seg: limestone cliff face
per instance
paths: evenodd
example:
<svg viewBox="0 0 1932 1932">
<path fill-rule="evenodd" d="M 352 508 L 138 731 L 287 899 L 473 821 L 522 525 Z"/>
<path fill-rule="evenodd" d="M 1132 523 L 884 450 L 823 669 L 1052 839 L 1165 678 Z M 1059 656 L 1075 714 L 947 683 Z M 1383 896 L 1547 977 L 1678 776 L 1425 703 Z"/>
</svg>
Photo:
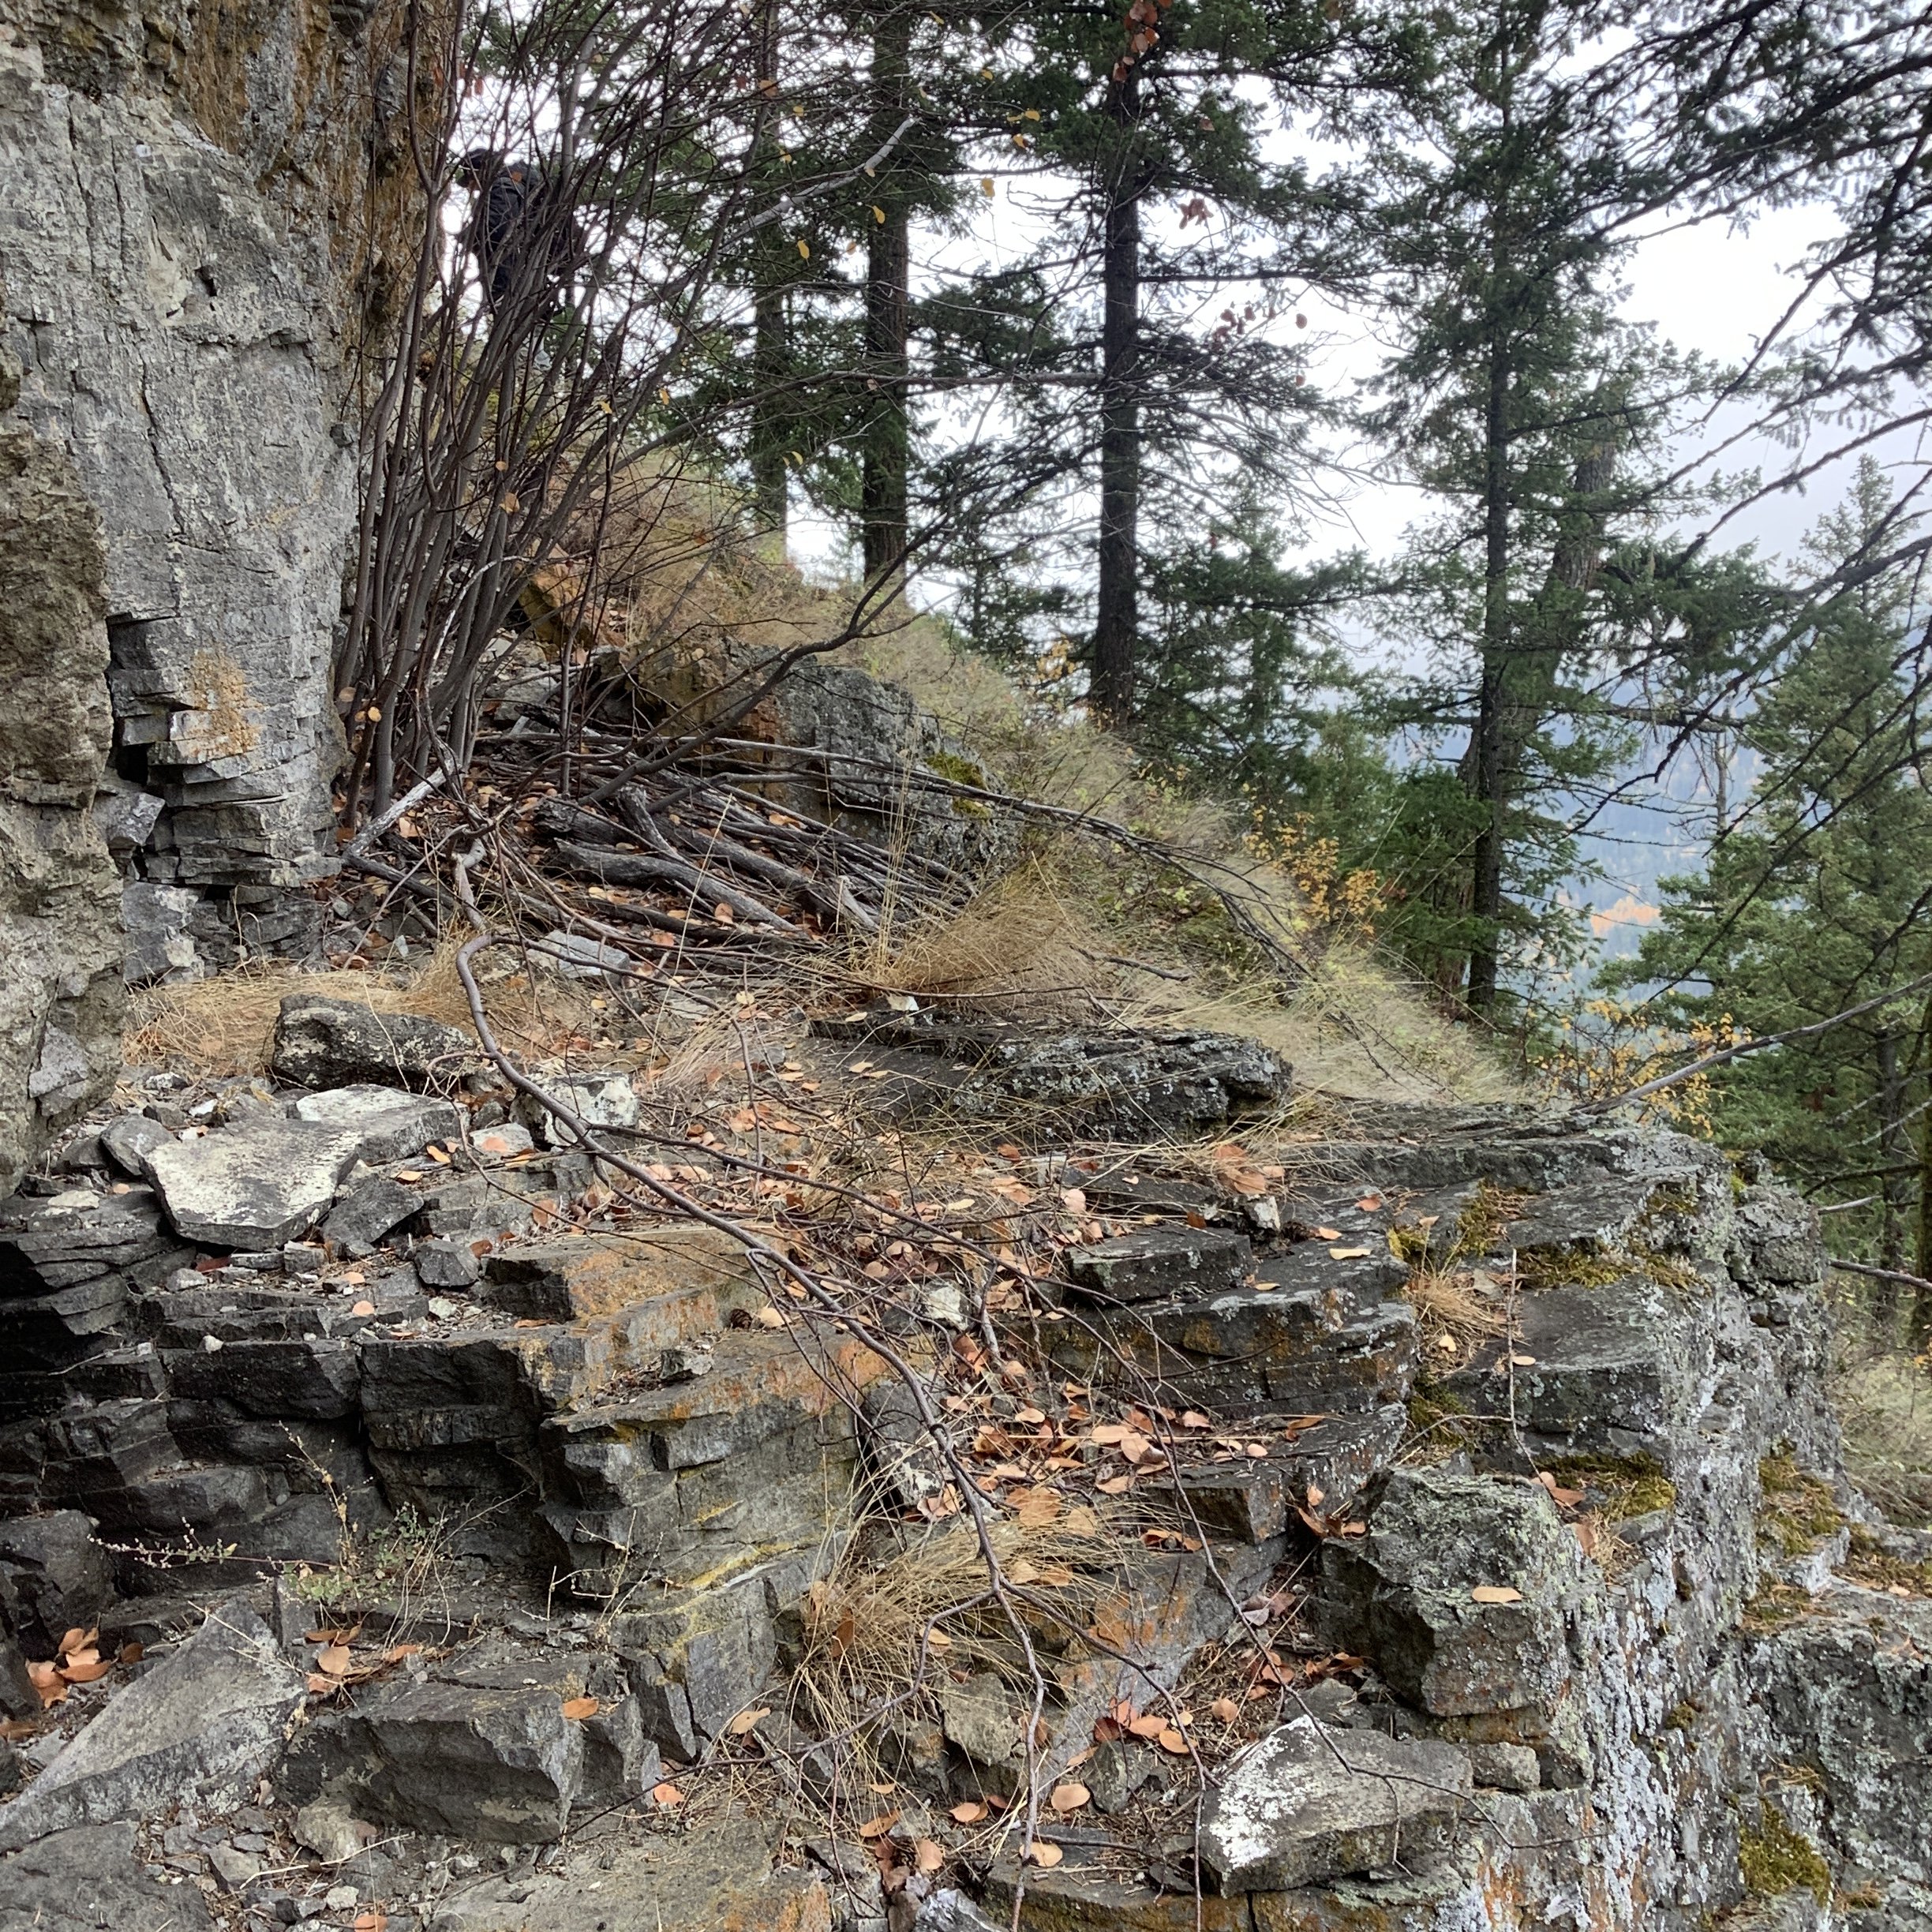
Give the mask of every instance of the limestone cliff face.
<svg viewBox="0 0 1932 1932">
<path fill-rule="evenodd" d="M 18 365 L 0 351 L 0 1181 L 9 1185 L 47 1134 L 107 1091 L 118 1065 L 121 996 L 118 878 L 89 809 L 109 746 L 111 725 L 104 676 L 108 656 L 102 589 L 105 560 L 99 519 L 65 452 L 6 414 L 18 390 Z"/>
<path fill-rule="evenodd" d="M 8 583 L 3 777 L 7 975 L 0 1019 L 0 1176 L 15 1172 L 64 1107 L 97 1091 L 110 1061 L 114 1003 L 101 986 L 109 959 L 136 983 L 300 939 L 310 919 L 305 885 L 328 869 L 329 785 L 341 747 L 328 672 L 354 518 L 358 392 L 407 279 L 421 200 L 405 134 L 410 88 L 433 110 L 442 73 L 429 56 L 407 58 L 404 8 L 346 1 L 0 0 L 0 267 L 12 424 L 3 433 Z"/>
<path fill-rule="evenodd" d="M 114 737 L 109 836 L 126 860 L 134 979 L 286 938 L 300 921 L 285 892 L 324 871 L 330 782 L 340 747 L 328 672 L 354 517 L 357 355 L 380 342 L 398 269 L 406 271 L 414 174 L 400 166 L 406 69 L 396 19 L 319 0 L 125 9 L 108 0 L 9 0 L 14 13 L 0 47 L 0 163 L 10 186 L 0 241 L 9 294 L 6 329 L 24 366 L 21 410 L 36 432 L 67 451 L 103 519 Z"/>
</svg>

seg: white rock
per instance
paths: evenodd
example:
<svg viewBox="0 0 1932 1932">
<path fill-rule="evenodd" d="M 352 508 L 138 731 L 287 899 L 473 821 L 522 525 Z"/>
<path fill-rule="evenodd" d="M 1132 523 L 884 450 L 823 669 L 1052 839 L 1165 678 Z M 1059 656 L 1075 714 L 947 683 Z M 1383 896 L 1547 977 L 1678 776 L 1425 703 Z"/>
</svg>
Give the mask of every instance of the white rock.
<svg viewBox="0 0 1932 1932">
<path fill-rule="evenodd" d="M 301 1121 L 260 1117 L 200 1137 L 155 1148 L 148 1157 L 150 1170 L 170 1222 L 185 1238 L 213 1249 L 257 1251 L 279 1246 L 305 1233 L 329 1209 L 339 1179 L 356 1158 L 361 1141 L 359 1130 Z"/>
<path fill-rule="evenodd" d="M 292 1105 L 296 1119 L 356 1131 L 362 1136 L 357 1159 L 375 1166 L 414 1156 L 433 1140 L 454 1140 L 460 1133 L 461 1116 L 455 1103 L 433 1095 L 418 1095 L 399 1088 L 370 1084 L 361 1084 L 300 1095 Z"/>
</svg>

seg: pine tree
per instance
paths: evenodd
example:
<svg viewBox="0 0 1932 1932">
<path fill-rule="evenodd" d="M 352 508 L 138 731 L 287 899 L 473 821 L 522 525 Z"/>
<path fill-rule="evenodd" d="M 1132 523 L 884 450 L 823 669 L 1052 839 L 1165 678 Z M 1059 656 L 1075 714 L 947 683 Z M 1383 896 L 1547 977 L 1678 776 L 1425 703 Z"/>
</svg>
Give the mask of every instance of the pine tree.
<svg viewBox="0 0 1932 1932">
<path fill-rule="evenodd" d="M 1667 879 L 1661 919 L 1635 957 L 1604 976 L 1612 987 L 1664 982 L 1646 1010 L 1674 1024 L 1728 1022 L 1760 1035 L 1826 1018 L 1932 971 L 1932 741 L 1913 696 L 1931 665 L 1912 611 L 1910 571 L 1877 572 L 1828 601 L 1788 646 L 1736 727 L 1734 758 L 1754 781 L 1713 837 L 1704 875 Z M 1932 1004 L 1919 994 L 1803 1042 L 1741 1060 L 1717 1073 L 1718 1135 L 1729 1145 L 1764 1150 L 1814 1194 L 1868 1201 L 1860 1221 L 1882 1266 L 1932 1272 Z M 1894 500 L 1881 470 L 1867 459 L 1844 507 L 1822 520 L 1808 560 L 1824 576 L 1868 552 L 1873 532 L 1889 527 Z"/>
</svg>

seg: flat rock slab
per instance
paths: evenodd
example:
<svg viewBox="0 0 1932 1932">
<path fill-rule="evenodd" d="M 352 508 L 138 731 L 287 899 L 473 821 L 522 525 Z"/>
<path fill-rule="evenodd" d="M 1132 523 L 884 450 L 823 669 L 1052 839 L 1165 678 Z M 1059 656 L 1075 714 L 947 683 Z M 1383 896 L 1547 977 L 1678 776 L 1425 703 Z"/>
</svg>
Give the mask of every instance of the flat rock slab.
<svg viewBox="0 0 1932 1932">
<path fill-rule="evenodd" d="M 1252 1252 L 1246 1237 L 1230 1229 L 1155 1227 L 1066 1251 L 1065 1260 L 1069 1275 L 1083 1296 L 1118 1302 L 1139 1302 L 1220 1293 L 1245 1279 L 1252 1267 Z"/>
<path fill-rule="evenodd" d="M 421 1016 L 379 1012 L 358 1003 L 298 992 L 282 1002 L 274 1037 L 271 1067 L 279 1078 L 316 1090 L 370 1083 L 418 1089 L 453 1080 L 477 1049 L 470 1034 Z"/>
<path fill-rule="evenodd" d="M 757 1306 L 763 1301 L 742 1243 L 700 1222 L 638 1226 L 620 1235 L 564 1236 L 519 1241 L 489 1256 L 479 1300 L 522 1318 L 567 1322 L 586 1316 L 609 1316 L 668 1297 L 698 1302 L 687 1320 L 667 1320 L 662 1346 L 722 1327 L 736 1309 Z"/>
<path fill-rule="evenodd" d="M 235 1252 L 275 1249 L 302 1234 L 329 1210 L 339 1182 L 358 1157 L 361 1142 L 358 1129 L 266 1117 L 155 1150 L 150 1158 L 151 1170 L 171 1223 L 185 1238 L 212 1249 Z"/>
<path fill-rule="evenodd" d="M 167 1886 L 148 1875 L 137 1858 L 133 1825 L 121 1823 L 69 1828 L 53 1833 L 0 1863 L 0 1932 L 210 1932 L 212 1922 L 200 1891 L 190 1885 Z"/>
<path fill-rule="evenodd" d="M 329 1126 L 357 1129 L 363 1136 L 358 1158 L 373 1166 L 410 1158 L 433 1141 L 454 1141 L 460 1136 L 461 1115 L 455 1103 L 436 1096 L 417 1095 L 395 1087 L 363 1084 L 297 1097 L 292 1106 L 295 1118 Z"/>
<path fill-rule="evenodd" d="M 282 1751 L 286 1729 L 304 1698 L 303 1681 L 286 1661 L 271 1634 L 239 1597 L 215 1610 L 192 1639 L 110 1699 L 101 1714 L 68 1745 L 23 1795 L 0 1813 L 0 1849 L 17 1847 L 70 1827 L 137 1818 L 188 1799 L 202 1787 L 242 1788 L 269 1769 Z"/>
<path fill-rule="evenodd" d="M 1024 1133 L 1030 1119 L 1057 1133 L 1076 1128 L 1131 1140 L 1183 1138 L 1232 1118 L 1263 1112 L 1286 1100 L 1292 1071 L 1279 1056 L 1252 1040 L 1222 1034 L 1159 1029 L 1083 1033 L 1001 1023 L 973 1024 L 881 1008 L 814 1020 L 811 1031 L 821 1038 L 862 1043 L 871 1065 L 855 1071 L 889 1076 L 878 1097 L 893 1111 L 945 1111 L 963 1118 L 998 1119 L 1012 1132 Z"/>
<path fill-rule="evenodd" d="M 781 1829 L 776 1822 L 742 1818 L 696 1827 L 679 1837 L 653 1837 L 650 1844 L 610 1851 L 596 1844 L 572 1855 L 555 1871 L 488 1880 L 445 1897 L 428 1923 L 427 1932 L 830 1932 L 835 1908 L 822 1875 L 814 1870 L 772 1868 Z"/>
<path fill-rule="evenodd" d="M 1200 1833 L 1199 1855 L 1204 1878 L 1219 1895 L 1288 1889 L 1360 1874 L 1445 1848 L 1472 1792 L 1468 1758 L 1458 1747 L 1433 1739 L 1389 1738 L 1373 1731 L 1330 1728 L 1303 1717 L 1285 1724 L 1240 1756 L 1207 1803 Z"/>
</svg>

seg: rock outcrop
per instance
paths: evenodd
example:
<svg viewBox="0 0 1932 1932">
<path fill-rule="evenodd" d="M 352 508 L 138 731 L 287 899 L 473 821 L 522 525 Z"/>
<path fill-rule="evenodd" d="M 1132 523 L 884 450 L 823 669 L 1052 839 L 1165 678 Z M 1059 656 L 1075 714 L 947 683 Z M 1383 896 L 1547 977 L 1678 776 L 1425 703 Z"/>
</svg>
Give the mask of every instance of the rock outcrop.
<svg viewBox="0 0 1932 1932">
<path fill-rule="evenodd" d="M 0 1615 L 29 1659 L 78 1655 L 81 1726 L 35 1728 L 0 1833 L 28 1885 L 57 1840 L 139 1824 L 140 1852 L 116 1884 L 196 1874 L 264 1926 L 355 1905 L 434 1932 L 563 1923 L 594 1887 L 613 1924 L 904 1927 L 1011 1923 L 1028 1926 L 1316 1932 L 1912 1926 L 1932 1921 L 1932 1540 L 1884 1526 L 1844 1480 L 1828 1395 L 1822 1249 L 1803 1206 L 1681 1136 L 1500 1110 L 1357 1116 L 1355 1136 L 1257 1147 L 1267 1201 L 1189 1178 L 1184 1158 L 975 1153 L 989 1220 L 1044 1185 L 1087 1178 L 1051 1268 L 900 1308 L 892 1331 L 923 1397 L 844 1322 L 807 1322 L 721 1230 L 694 1220 L 589 1222 L 600 1194 L 585 1150 L 488 1151 L 480 1091 L 426 1100 L 400 1088 L 317 1108 L 313 1094 L 235 1093 L 205 1136 L 95 1134 L 65 1192 L 0 1203 L 0 1311 L 32 1327 L 36 1367 L 6 1377 L 0 1448 Z M 1031 1622 L 1042 1703 L 995 1669 L 934 1667 L 923 1687 L 833 1710 L 799 1694 L 960 1530 L 920 1401 L 951 1430 L 1015 1584 L 1065 1612 Z M 236 1174 L 298 1128 L 355 1167 L 279 1249 L 210 1254 L 185 1154 Z M 743 1827 L 735 1840 L 661 1831 L 692 1780 L 780 1777 L 803 1819 L 843 1776 L 879 1794 L 863 1845 Z M 1016 1801 L 1035 1775 L 1052 1857 L 1024 1866 L 970 1827 Z M 91 1705 L 97 1646 L 175 1637 L 212 1601 L 214 1619 Z M 1458 1342 L 1432 1299 L 1452 1276 L 1495 1322 Z M 1034 1368 L 998 1368 L 972 1338 L 983 1321 Z M 384 1213 L 339 1238 L 335 1217 L 375 1189 Z M 873 1566 L 879 1596 L 840 1621 L 837 1597 Z M 183 1722 L 204 1668 L 214 1722 Z M 155 1189 L 110 1177 L 119 1145 Z"/>
</svg>

